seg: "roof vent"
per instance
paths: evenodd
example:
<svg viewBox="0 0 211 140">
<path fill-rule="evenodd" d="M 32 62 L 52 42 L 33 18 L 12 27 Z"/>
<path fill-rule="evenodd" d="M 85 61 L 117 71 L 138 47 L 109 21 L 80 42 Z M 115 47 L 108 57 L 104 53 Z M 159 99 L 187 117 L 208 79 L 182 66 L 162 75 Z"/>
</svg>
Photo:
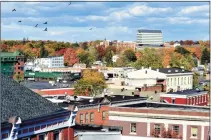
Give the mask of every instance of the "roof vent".
<svg viewBox="0 0 211 140">
<path fill-rule="evenodd" d="M 171 72 L 171 70 L 168 70 L 168 72 Z"/>
<path fill-rule="evenodd" d="M 95 100 L 91 99 L 89 101 L 90 103 L 94 101 Z"/>
</svg>

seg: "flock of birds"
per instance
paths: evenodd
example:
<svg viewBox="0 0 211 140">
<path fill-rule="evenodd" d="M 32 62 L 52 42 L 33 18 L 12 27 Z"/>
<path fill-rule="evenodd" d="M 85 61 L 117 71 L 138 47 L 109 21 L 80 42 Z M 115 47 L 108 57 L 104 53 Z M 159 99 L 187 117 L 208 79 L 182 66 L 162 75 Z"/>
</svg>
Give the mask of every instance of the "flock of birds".
<svg viewBox="0 0 211 140">
<path fill-rule="evenodd" d="M 13 9 L 12 12 L 15 12 L 16 10 L 17 9 Z M 46 28 L 42 31 L 47 31 L 47 26 Z M 48 24 L 47 21 L 42 24 Z M 37 24 L 33 27 L 38 27 L 38 24 Z M 18 21 L 20 23 L 23 21 L 20 21 L 22 20 Z M 71 2 L 68 4 L 71 5 Z M 92 28 L 88 29 L 91 30 L 92 30 Z"/>
</svg>

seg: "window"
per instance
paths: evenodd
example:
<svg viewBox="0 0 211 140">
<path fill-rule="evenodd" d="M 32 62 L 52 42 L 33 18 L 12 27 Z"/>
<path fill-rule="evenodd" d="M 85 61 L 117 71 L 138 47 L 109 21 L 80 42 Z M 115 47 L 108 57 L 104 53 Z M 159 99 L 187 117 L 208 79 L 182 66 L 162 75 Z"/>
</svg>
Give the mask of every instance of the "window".
<svg viewBox="0 0 211 140">
<path fill-rule="evenodd" d="M 86 113 L 85 116 L 85 123 L 88 123 L 88 113 Z"/>
<path fill-rule="evenodd" d="M 198 104 L 198 98 L 196 96 L 195 98 L 196 102 L 195 100 L 196 104 Z"/>
<path fill-rule="evenodd" d="M 2 133 L 2 140 L 4 138 L 8 138 L 9 134 L 8 136 L 8 133 L 4 133 L 3 135 Z"/>
<path fill-rule="evenodd" d="M 192 137 L 196 138 L 198 133 L 198 128 L 196 127 L 191 127 L 191 137 Z"/>
<path fill-rule="evenodd" d="M 206 102 L 206 95 L 204 95 L 204 102 Z"/>
<path fill-rule="evenodd" d="M 82 124 L 84 119 L 83 114 L 80 114 L 80 123 Z"/>
<path fill-rule="evenodd" d="M 201 99 L 202 97 L 202 104 L 204 101 L 204 96 L 202 94 Z"/>
<path fill-rule="evenodd" d="M 174 86 L 176 86 L 176 79 L 178 78 L 174 78 Z"/>
<path fill-rule="evenodd" d="M 174 134 L 175 133 L 177 136 L 179 133 L 179 126 L 175 125 L 174 124 L 172 129 Z"/>
<path fill-rule="evenodd" d="M 193 97 L 193 106 L 195 103 L 195 97 Z"/>
<path fill-rule="evenodd" d="M 190 103 L 189 98 L 187 98 L 187 105 Z"/>
<path fill-rule="evenodd" d="M 184 85 L 186 85 L 186 77 L 184 77 Z"/>
<path fill-rule="evenodd" d="M 45 134 L 40 134 L 39 136 L 39 140 L 45 140 Z"/>
<path fill-rule="evenodd" d="M 105 120 L 106 118 L 106 112 L 104 110 L 102 113 L 102 120 Z"/>
<path fill-rule="evenodd" d="M 172 103 L 175 104 L 175 99 L 172 99 Z"/>
<path fill-rule="evenodd" d="M 201 103 L 201 99 L 199 95 L 198 97 L 198 99 L 199 105 Z"/>
<path fill-rule="evenodd" d="M 189 98 L 189 104 L 192 105 L 192 98 Z"/>
<path fill-rule="evenodd" d="M 132 133 L 136 133 L 136 123 L 131 123 L 131 127 L 130 132 Z"/>
<path fill-rule="evenodd" d="M 59 140 L 59 131 L 55 131 L 53 134 L 53 139 L 55 140 Z"/>
<path fill-rule="evenodd" d="M 94 112 L 90 113 L 90 122 L 94 122 L 94 113 L 92 113 Z"/>
<path fill-rule="evenodd" d="M 156 134 L 160 134 L 160 124 L 156 124 L 155 123 L 154 128 Z"/>
</svg>

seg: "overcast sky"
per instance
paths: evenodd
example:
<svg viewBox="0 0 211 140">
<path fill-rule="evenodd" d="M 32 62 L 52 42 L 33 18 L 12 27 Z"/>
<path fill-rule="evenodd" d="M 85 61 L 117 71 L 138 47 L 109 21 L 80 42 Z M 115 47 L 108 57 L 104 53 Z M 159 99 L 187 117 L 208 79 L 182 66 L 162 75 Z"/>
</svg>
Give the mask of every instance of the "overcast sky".
<svg viewBox="0 0 211 140">
<path fill-rule="evenodd" d="M 1 7 L 2 13 L 1 31 L 2 39 L 11 40 L 19 40 L 24 38 L 22 37 L 27 37 L 31 40 L 52 40 L 74 42 L 79 41 L 101 40 L 106 39 L 111 40 L 134 41 L 136 40 L 136 29 L 157 29 L 162 30 L 164 41 L 179 40 L 185 40 L 189 39 L 196 40 L 209 40 L 209 2 L 72 2 L 70 6 L 68 2 L 2 2 Z M 42 31 L 47 27 L 48 28 L 47 32 Z M 37 28 L 33 27 L 37 24 L 39 24 Z M 47 21 L 48 25 L 42 24 Z M 12 12 L 15 7 L 16 11 Z M 17 22 L 21 19 L 21 23 Z M 88 29 L 92 28 L 92 30 Z"/>
</svg>

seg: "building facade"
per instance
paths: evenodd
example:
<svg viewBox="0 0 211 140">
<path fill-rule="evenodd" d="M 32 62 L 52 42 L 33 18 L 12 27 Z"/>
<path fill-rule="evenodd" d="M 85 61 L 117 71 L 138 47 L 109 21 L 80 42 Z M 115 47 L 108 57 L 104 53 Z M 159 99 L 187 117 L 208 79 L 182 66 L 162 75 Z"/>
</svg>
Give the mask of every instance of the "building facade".
<svg viewBox="0 0 211 140">
<path fill-rule="evenodd" d="M 163 45 L 163 38 L 162 31 L 160 30 L 151 30 L 139 29 L 141 30 L 137 30 L 137 39 L 136 44 L 137 46 L 152 45 L 159 45 L 157 46 Z"/>
<path fill-rule="evenodd" d="M 171 92 L 167 94 L 161 94 L 160 97 L 160 101 L 163 102 L 175 104 L 193 105 L 200 106 L 207 106 L 208 104 L 208 91 L 203 91 L 191 89 L 192 90 L 188 90 L 173 92 Z"/>
<path fill-rule="evenodd" d="M 191 71 L 187 71 L 181 68 L 160 68 L 156 69 L 148 68 L 143 68 L 142 66 L 142 69 L 130 72 L 131 73 L 127 73 L 127 78 L 125 78 L 125 84 L 132 87 L 136 87 L 143 88 L 150 87 L 158 85 L 161 85 L 163 89 L 163 91 L 169 92 L 172 91 L 177 91 L 181 90 L 192 89 L 193 85 L 193 74 Z"/>
<path fill-rule="evenodd" d="M 176 139 L 189 140 L 208 140 L 209 136 L 209 107 L 199 107 L 179 105 L 160 103 L 146 102 L 141 104 L 117 107 L 110 107 L 109 112 L 109 124 L 115 126 L 119 126 L 123 127 L 122 135 L 127 136 L 127 140 L 133 140 L 135 137 L 139 137 L 139 140 L 146 140 L 150 138 L 160 138 L 158 139 L 165 138 L 168 134 L 172 138 Z"/>
<path fill-rule="evenodd" d="M 23 76 L 24 74 L 24 56 L 18 51 L 14 52 L 0 52 L 1 64 L 1 73 L 7 76 L 13 77 L 14 75 L 18 75 Z"/>
</svg>

